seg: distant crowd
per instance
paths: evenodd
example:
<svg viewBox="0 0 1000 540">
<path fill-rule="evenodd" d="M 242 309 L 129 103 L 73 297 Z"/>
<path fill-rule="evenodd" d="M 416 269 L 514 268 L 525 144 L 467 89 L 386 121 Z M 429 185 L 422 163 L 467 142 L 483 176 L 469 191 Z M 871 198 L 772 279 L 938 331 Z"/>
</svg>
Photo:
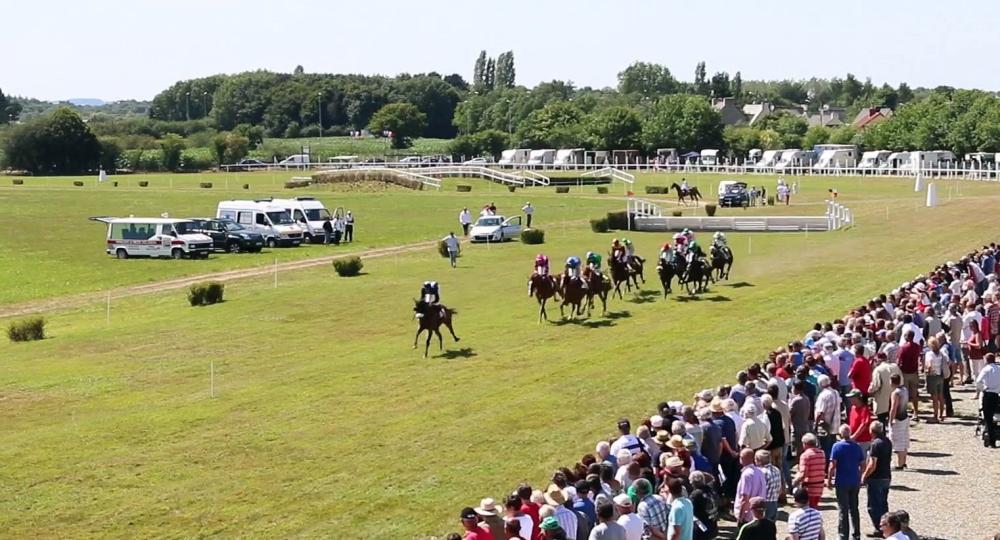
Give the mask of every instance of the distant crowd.
<svg viewBox="0 0 1000 540">
<path fill-rule="evenodd" d="M 859 306 L 837 320 L 816 324 L 802 338 L 770 351 L 766 362 L 753 364 L 738 373 L 733 384 L 700 391 L 688 403 L 663 401 L 636 425 L 625 417 L 617 422 L 617 435 L 601 441 L 574 466 L 556 469 L 544 490 L 523 483 L 498 500 L 484 497 L 478 506 L 463 508 L 459 516 L 464 533 L 451 533 L 447 539 L 486 540 L 610 539 L 705 540 L 716 539 L 726 522 L 733 522 L 733 536 L 739 540 L 777 539 L 778 507 L 791 504 L 786 526 L 791 540 L 816 540 L 828 537 L 818 505 L 825 492 L 836 496 L 839 539 L 859 539 L 865 526 L 860 517 L 859 491 L 866 489 L 868 537 L 917 540 L 908 513 L 888 504 L 894 471 L 905 471 L 912 422 L 944 422 L 953 415 L 950 389 L 955 385 L 974 385 L 984 418 L 993 418 L 1000 393 L 1000 369 L 995 359 L 1000 331 L 1000 283 L 996 274 L 998 247 L 993 243 L 958 260 L 945 264 Z M 920 413 L 919 394 L 929 396 L 932 410 Z M 991 421 L 983 425 L 989 447 L 996 438 Z"/>
</svg>

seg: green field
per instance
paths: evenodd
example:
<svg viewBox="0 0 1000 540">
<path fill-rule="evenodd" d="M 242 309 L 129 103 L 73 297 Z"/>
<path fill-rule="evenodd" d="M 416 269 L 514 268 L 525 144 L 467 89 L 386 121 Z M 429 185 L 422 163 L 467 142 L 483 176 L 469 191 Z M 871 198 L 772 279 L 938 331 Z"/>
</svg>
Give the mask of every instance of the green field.
<svg viewBox="0 0 1000 540">
<path fill-rule="evenodd" d="M 693 391 L 730 379 L 735 370 L 822 321 L 938 263 L 995 238 L 997 187 L 970 183 L 938 186 L 943 205 L 926 210 L 909 180 L 802 179 L 802 194 L 783 213 L 820 214 L 827 188 L 836 187 L 857 216 L 855 228 L 831 233 L 729 235 L 736 257 L 732 280 L 695 299 L 676 295 L 665 302 L 651 270 L 644 291 L 610 303 L 608 317 L 536 325 L 537 304 L 526 296 L 525 279 L 540 247 L 555 261 L 590 250 L 606 251 L 612 235 L 592 233 L 584 220 L 624 206 L 620 197 L 585 188 L 557 196 L 551 188 L 515 193 L 477 181 L 471 194 L 456 194 L 449 179 L 441 192 L 327 193 L 323 200 L 356 210 L 363 246 L 401 245 L 441 235 L 454 224 L 458 209 L 495 200 L 502 210 L 532 200 L 547 234 L 545 246 L 468 246 L 455 271 L 433 251 L 369 259 L 363 276 L 339 279 L 327 266 L 286 273 L 276 289 L 268 276 L 229 284 L 224 304 L 203 308 L 189 308 L 181 291 L 117 300 L 107 323 L 104 303 L 48 316 L 51 339 L 29 344 L 0 343 L 1 484 L 9 496 L 0 498 L 0 529 L 9 537 L 257 537 L 424 538 L 457 530 L 456 510 L 487 496 L 498 498 L 523 479 L 541 485 L 556 466 L 575 462 L 625 414 L 638 419 L 662 399 L 687 399 Z M 29 179 L 26 186 L 1 186 L 0 243 L 0 305 L 272 261 L 275 254 L 196 261 L 115 261 L 103 253 L 103 229 L 84 218 L 101 213 L 209 213 L 221 196 L 244 195 L 240 185 L 249 181 L 254 195 L 280 190 L 282 176 L 220 175 L 151 177 L 150 188 L 67 185 L 67 179 Z M 439 279 L 445 303 L 457 309 L 456 331 L 463 340 L 426 360 L 410 348 L 413 339 L 412 300 L 424 279 Z M 632 233 L 640 254 L 652 257 L 667 235 Z M 315 246 L 276 252 L 282 260 L 331 253 L 332 248 Z M 197 182 L 230 179 L 231 190 L 198 190 Z M 671 183 L 680 175 L 642 176 L 639 185 Z M 688 180 L 709 191 L 720 178 L 701 174 Z"/>
<path fill-rule="evenodd" d="M 438 139 L 420 138 L 414 139 L 411 147 L 404 149 L 391 149 L 386 138 L 365 138 L 359 139 L 348 137 L 316 137 L 314 138 L 282 139 L 266 139 L 260 148 L 251 152 L 251 156 L 269 160 L 275 155 L 284 156 L 300 153 L 303 147 L 309 147 L 314 160 L 324 162 L 330 157 L 352 155 L 362 158 L 380 158 L 386 156 L 420 156 L 446 154 L 452 141 L 448 139 Z"/>
</svg>

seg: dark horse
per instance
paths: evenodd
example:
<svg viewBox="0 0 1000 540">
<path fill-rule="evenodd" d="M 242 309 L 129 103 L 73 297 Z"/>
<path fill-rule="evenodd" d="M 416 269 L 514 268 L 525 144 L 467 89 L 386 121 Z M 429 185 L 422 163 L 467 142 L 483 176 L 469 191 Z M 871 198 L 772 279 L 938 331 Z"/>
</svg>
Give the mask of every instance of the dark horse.
<svg viewBox="0 0 1000 540">
<path fill-rule="evenodd" d="M 636 283 L 637 288 L 638 286 L 638 280 L 641 279 L 642 283 L 645 283 L 644 272 L 644 259 L 637 256 L 633 255 L 631 262 L 629 264 L 632 276 Z"/>
<path fill-rule="evenodd" d="M 558 292 L 556 280 L 551 276 L 533 273 L 529 280 L 529 296 L 534 296 L 538 302 L 540 307 L 539 312 L 539 324 L 543 319 L 548 320 L 545 307 L 548 299 L 557 296 Z"/>
<path fill-rule="evenodd" d="M 696 257 L 689 262 L 685 278 L 685 285 L 689 294 L 694 295 L 702 292 L 706 292 L 711 279 L 711 269 L 705 259 L 700 257 Z"/>
<path fill-rule="evenodd" d="M 417 341 L 421 333 L 426 330 L 428 333 L 425 345 L 424 358 L 427 358 L 430 344 L 433 335 L 437 335 L 439 342 L 439 348 L 443 350 L 443 338 L 439 329 L 442 324 L 446 326 L 454 340 L 458 343 L 459 339 L 455 334 L 452 325 L 452 318 L 458 311 L 448 308 L 442 305 L 438 305 L 434 306 L 422 300 L 414 300 L 415 305 L 413 309 L 416 314 L 420 314 L 423 316 L 417 318 L 419 326 L 415 336 L 413 348 L 417 349 Z"/>
<path fill-rule="evenodd" d="M 723 280 L 728 280 L 734 257 L 732 251 L 728 246 L 724 247 L 720 247 L 713 245 L 711 249 L 713 277 L 714 281 Z"/>
<path fill-rule="evenodd" d="M 602 303 L 602 314 L 606 314 L 607 310 L 607 299 L 611 286 L 603 274 L 591 270 L 588 268 L 584 270 L 584 277 L 587 281 L 588 286 L 587 293 L 587 306 L 588 314 L 594 306 L 594 298 L 596 297 L 600 299 Z"/>
<path fill-rule="evenodd" d="M 687 200 L 693 201 L 697 207 L 702 197 L 699 190 L 696 186 L 690 186 L 687 190 L 683 190 L 680 185 L 676 183 L 672 183 L 671 188 L 676 191 L 678 198 L 678 203 L 681 204 L 687 205 Z"/>
<path fill-rule="evenodd" d="M 638 279 L 633 271 L 631 271 L 627 264 L 614 257 L 609 257 L 609 268 L 614 292 L 610 295 L 613 297 L 616 293 L 620 299 L 624 299 L 620 287 L 623 282 L 626 286 L 627 292 L 631 292 L 633 281 L 637 290 L 639 287 Z"/>
<path fill-rule="evenodd" d="M 672 292 L 671 283 L 675 275 L 678 279 L 678 284 L 683 285 L 682 279 L 686 271 L 686 262 L 682 256 L 676 256 L 671 263 L 664 259 L 661 259 L 657 269 L 664 292 L 664 299 L 668 294 Z"/>
<path fill-rule="evenodd" d="M 563 274 L 560 278 L 559 290 L 563 299 L 560 305 L 560 312 L 562 317 L 565 318 L 564 310 L 564 306 L 571 305 L 571 316 L 574 317 L 583 314 L 585 298 L 587 293 L 584 288 L 582 280 L 574 280 Z"/>
</svg>

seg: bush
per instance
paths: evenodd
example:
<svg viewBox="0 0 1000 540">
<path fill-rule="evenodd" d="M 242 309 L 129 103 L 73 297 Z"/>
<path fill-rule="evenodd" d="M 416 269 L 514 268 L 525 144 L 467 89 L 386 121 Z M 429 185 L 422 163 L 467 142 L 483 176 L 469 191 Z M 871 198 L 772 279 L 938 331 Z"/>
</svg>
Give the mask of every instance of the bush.
<svg viewBox="0 0 1000 540">
<path fill-rule="evenodd" d="M 600 233 L 607 233 L 610 229 L 608 220 L 607 216 L 603 218 L 595 219 L 590 219 L 590 225 L 593 232 Z"/>
<path fill-rule="evenodd" d="M 608 187 L 606 186 L 597 186 L 597 193 L 600 194 L 608 194 L 609 192 Z"/>
<path fill-rule="evenodd" d="M 683 216 L 683 212 L 680 210 L 676 210 L 672 211 L 672 216 L 675 217 L 681 217 Z"/>
<path fill-rule="evenodd" d="M 139 181 L 138 183 L 139 187 L 148 187 L 149 183 L 148 181 Z"/>
<path fill-rule="evenodd" d="M 113 181 L 112 185 L 114 186 L 112 187 L 118 187 L 119 183 L 118 181 Z"/>
<path fill-rule="evenodd" d="M 250 185 L 248 184 L 243 184 L 243 188 L 244 190 L 248 190 L 250 189 Z"/>
<path fill-rule="evenodd" d="M 458 192 L 471 192 L 472 190 L 472 186 L 470 185 L 457 185 L 456 187 Z"/>
<path fill-rule="evenodd" d="M 8 325 L 7 334 L 11 342 L 23 342 L 39 340 L 43 340 L 45 337 L 44 326 L 45 328 L 45 320 L 41 317 L 34 317 L 18 321 L 13 321 Z"/>
<path fill-rule="evenodd" d="M 557 186 L 554 191 L 558 194 L 568 194 L 570 190 L 571 189 L 567 186 Z"/>
<path fill-rule="evenodd" d="M 662 194 L 667 193 L 667 188 L 663 186 L 645 186 L 645 194 Z"/>
<path fill-rule="evenodd" d="M 82 187 L 84 186 L 84 182 L 82 181 L 73 181 L 73 185 L 77 187 Z"/>
<path fill-rule="evenodd" d="M 522 231 L 520 237 L 522 243 L 531 245 L 544 243 L 544 230 L 540 229 L 528 229 Z"/>
<path fill-rule="evenodd" d="M 205 306 L 223 302 L 224 290 L 224 284 L 220 282 L 205 282 L 191 285 L 188 294 L 188 300 L 191 306 Z"/>
<path fill-rule="evenodd" d="M 24 180 L 22 179 L 13 179 L 12 182 L 13 185 L 22 185 L 24 184 Z"/>
<path fill-rule="evenodd" d="M 307 187 L 311 185 L 311 180 L 290 180 L 285 182 L 284 187 L 287 189 L 292 189 L 304 187 Z"/>
<path fill-rule="evenodd" d="M 607 219 L 609 230 L 623 230 L 628 228 L 629 222 L 627 212 L 623 211 L 611 212 L 607 214 Z"/>
<path fill-rule="evenodd" d="M 512 185 L 508 186 L 507 187 L 509 192 L 514 193 L 516 190 L 516 186 Z"/>
<path fill-rule="evenodd" d="M 365 170 L 356 170 L 348 172 L 339 171 L 335 172 L 322 172 L 312 175 L 312 184 L 328 184 L 358 182 L 377 182 L 397 185 L 408 189 L 419 190 L 423 190 L 424 186 L 422 182 L 412 179 L 402 177 L 396 172 L 377 171 Z"/>
<path fill-rule="evenodd" d="M 342 277 L 348 277 L 357 276 L 363 267 L 363 264 L 360 257 L 350 257 L 346 258 L 334 260 L 332 264 L 337 274 Z"/>
<path fill-rule="evenodd" d="M 775 197 L 773 196 L 768 196 L 767 199 L 767 205 L 770 206 L 774 206 L 775 204 Z"/>
<path fill-rule="evenodd" d="M 204 171 L 212 169 L 215 163 L 210 154 L 199 150 L 184 150 L 181 155 L 178 170 L 188 172 L 195 172 Z"/>
<path fill-rule="evenodd" d="M 209 182 L 203 182 L 199 184 L 200 187 L 206 189 L 210 189 L 213 187 L 213 183 Z"/>
<path fill-rule="evenodd" d="M 705 211 L 707 215 L 707 216 L 711 217 L 715 215 L 717 209 L 717 205 L 715 204 L 706 204 L 705 207 Z"/>
</svg>

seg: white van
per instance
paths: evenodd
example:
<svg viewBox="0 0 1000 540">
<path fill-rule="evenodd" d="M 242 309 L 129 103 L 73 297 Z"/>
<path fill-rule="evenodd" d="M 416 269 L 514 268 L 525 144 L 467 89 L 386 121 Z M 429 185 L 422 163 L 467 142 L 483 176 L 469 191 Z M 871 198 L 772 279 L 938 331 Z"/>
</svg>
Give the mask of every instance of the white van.
<svg viewBox="0 0 1000 540">
<path fill-rule="evenodd" d="M 294 166 L 295 167 L 306 167 L 310 165 L 310 154 L 295 154 L 288 157 L 278 163 L 278 165 L 288 167 Z"/>
<path fill-rule="evenodd" d="M 271 205 L 280 207 L 288 212 L 295 223 L 304 230 L 304 241 L 310 243 L 321 240 L 326 236 L 323 227 L 326 220 L 332 220 L 334 216 L 322 203 L 313 197 L 301 196 L 291 199 L 274 199 L 270 200 Z M 338 209 L 335 214 L 343 215 L 342 209 Z"/>
<path fill-rule="evenodd" d="M 230 219 L 249 229 L 262 235 L 265 240 L 265 245 L 271 248 L 278 247 L 299 246 L 304 238 L 304 230 L 291 219 L 291 215 L 286 209 L 274 204 L 269 200 L 231 200 L 219 202 L 216 217 L 220 219 Z"/>
<path fill-rule="evenodd" d="M 715 149 L 705 149 L 700 152 L 700 164 L 703 166 L 716 166 L 720 164 L 719 155 L 719 150 Z"/>
<path fill-rule="evenodd" d="M 167 257 L 175 259 L 188 258 L 207 258 L 213 248 L 212 238 L 204 234 L 188 232 L 189 228 L 195 225 L 192 221 L 166 218 L 140 218 L 92 217 L 91 220 L 107 224 L 106 253 L 115 255 L 119 259 L 126 259 L 132 257 Z"/>
<path fill-rule="evenodd" d="M 518 165 L 527 163 L 531 150 L 527 149 L 510 149 L 502 151 L 500 160 L 498 161 L 498 165 Z"/>
<path fill-rule="evenodd" d="M 552 149 L 540 149 L 538 150 L 532 150 L 529 155 L 529 158 L 527 162 L 528 165 L 539 166 L 553 165 L 556 154 L 556 150 Z"/>
</svg>

